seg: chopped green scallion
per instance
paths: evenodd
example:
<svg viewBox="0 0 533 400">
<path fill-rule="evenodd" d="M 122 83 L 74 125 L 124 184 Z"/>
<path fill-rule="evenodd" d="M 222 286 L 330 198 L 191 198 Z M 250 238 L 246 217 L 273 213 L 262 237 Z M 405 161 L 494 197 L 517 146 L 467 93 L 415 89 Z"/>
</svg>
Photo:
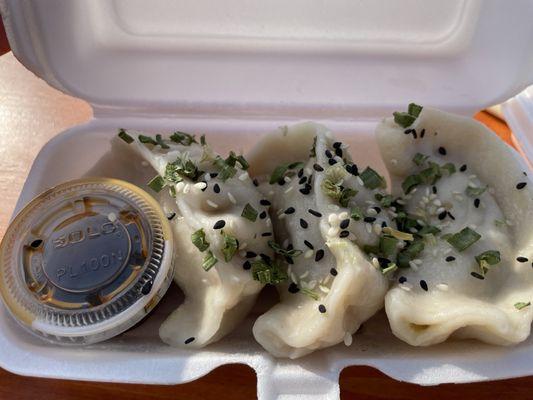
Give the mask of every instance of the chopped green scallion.
<svg viewBox="0 0 533 400">
<path fill-rule="evenodd" d="M 374 189 L 386 186 L 384 178 L 371 168 L 367 167 L 359 176 L 363 182 L 365 187 L 369 189 Z"/>
<path fill-rule="evenodd" d="M 478 197 L 484 193 L 487 188 L 488 187 L 474 187 L 468 186 L 465 191 L 466 195 L 473 198 Z"/>
<path fill-rule="evenodd" d="M 531 306 L 531 302 L 518 302 L 514 304 L 514 306 L 517 310 L 521 310 L 529 306 Z"/>
<path fill-rule="evenodd" d="M 208 249 L 210 244 L 206 241 L 205 233 L 203 229 L 200 229 L 191 234 L 191 240 L 194 246 L 196 247 L 202 252 Z"/>
<path fill-rule="evenodd" d="M 156 141 L 159 146 L 163 149 L 168 149 L 170 148 L 163 140 L 161 135 L 159 134 L 157 134 L 156 137 Z"/>
<path fill-rule="evenodd" d="M 251 222 L 255 222 L 256 220 L 258 215 L 258 211 L 254 208 L 248 203 L 247 203 L 244 208 L 241 214 L 242 217 L 247 219 L 251 221 Z"/>
<path fill-rule="evenodd" d="M 209 271 L 218 261 L 218 260 L 213 254 L 210 250 L 209 250 L 204 258 L 202 263 L 202 267 L 205 271 Z"/>
<path fill-rule="evenodd" d="M 416 153 L 412 160 L 417 166 L 421 166 L 429 157 L 429 156 L 421 154 L 422 153 Z"/>
<path fill-rule="evenodd" d="M 498 264 L 501 260 L 500 252 L 495 250 L 488 250 L 474 257 L 479 266 L 483 275 L 488 271 L 489 267 Z"/>
<path fill-rule="evenodd" d="M 158 144 L 157 141 L 152 138 L 152 137 L 140 134 L 138 137 L 139 141 L 144 144 L 149 144 L 156 145 Z"/>
<path fill-rule="evenodd" d="M 466 227 L 459 232 L 454 234 L 446 240 L 458 251 L 460 252 L 466 249 L 476 242 L 481 238 L 481 235 L 476 232 L 468 227 Z"/>
<path fill-rule="evenodd" d="M 118 136 L 124 141 L 128 144 L 131 144 L 133 141 L 134 143 L 134 138 L 129 135 L 124 129 L 119 129 L 119 131 Z"/>
<path fill-rule="evenodd" d="M 353 220 L 357 221 L 361 220 L 364 216 L 362 211 L 360 208 L 356 207 L 352 207 L 350 212 L 350 216 Z"/>
<path fill-rule="evenodd" d="M 224 240 L 224 245 L 221 251 L 224 256 L 224 260 L 227 262 L 231 261 L 231 260 L 237 251 L 239 247 L 239 243 L 237 239 L 233 236 L 229 235 L 224 232 L 222 232 L 222 233 Z"/>
<path fill-rule="evenodd" d="M 277 284 L 282 282 L 287 279 L 287 274 L 282 270 L 280 266 L 275 260 L 269 263 L 263 259 L 252 261 L 252 275 L 254 280 L 258 281 L 263 284 Z"/>
<path fill-rule="evenodd" d="M 152 180 L 148 182 L 148 186 L 153 190 L 158 193 L 164 188 L 166 184 L 164 179 L 160 176 L 158 174 L 157 176 L 152 179 Z"/>
</svg>

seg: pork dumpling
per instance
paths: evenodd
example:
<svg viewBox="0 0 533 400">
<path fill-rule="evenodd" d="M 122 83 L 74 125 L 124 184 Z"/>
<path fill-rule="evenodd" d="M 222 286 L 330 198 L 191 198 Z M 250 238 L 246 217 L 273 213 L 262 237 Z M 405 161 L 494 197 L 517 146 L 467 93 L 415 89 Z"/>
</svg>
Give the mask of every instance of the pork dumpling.
<svg viewBox="0 0 533 400">
<path fill-rule="evenodd" d="M 262 197 L 246 171 L 248 165 L 245 159 L 232 153 L 225 159 L 213 153 L 203 138 L 199 144 L 193 136 L 179 132 L 175 133 L 167 140 L 158 135 L 154 138 L 142 135 L 132 135 L 121 130 L 120 137 L 133 149 L 152 165 L 158 174 L 148 185 L 156 191 L 173 228 L 175 247 L 175 281 L 185 294 L 185 302 L 167 318 L 160 328 L 160 338 L 170 345 L 197 348 L 202 347 L 219 339 L 232 330 L 246 316 L 264 284 L 253 278 L 250 259 L 261 256 L 267 260 L 274 254 L 267 244 L 272 236 L 272 229 Z"/>
<path fill-rule="evenodd" d="M 533 316 L 533 268 L 533 188 L 518 155 L 492 132 L 476 121 L 412 104 L 407 113 L 398 113 L 379 124 L 376 133 L 382 156 L 391 175 L 394 193 L 404 198 L 395 201 L 398 229 L 413 235 L 396 262 L 400 268 L 396 283 L 386 295 L 385 303 L 386 311 L 393 333 L 402 340 L 412 345 L 423 346 L 442 342 L 449 337 L 474 338 L 491 344 L 506 345 L 518 343 L 528 338 Z"/>
<path fill-rule="evenodd" d="M 383 306 L 383 298 L 388 287 L 387 268 L 372 264 L 359 246 L 375 244 L 382 228 L 391 223 L 387 210 L 391 198 L 382 191 L 386 183 L 379 174 L 370 168 L 361 171 L 351 160 L 344 145 L 334 140 L 330 132 L 323 126 L 311 123 L 303 123 L 266 135 L 249 154 L 251 175 L 259 177 L 260 188 L 272 203 L 270 211 L 277 242 L 270 244 L 284 264 L 288 280 L 278 285 L 281 302 L 258 318 L 253 327 L 254 338 L 269 352 L 278 357 L 296 358 L 343 341 L 350 343 L 353 335 L 360 325 Z"/>
</svg>

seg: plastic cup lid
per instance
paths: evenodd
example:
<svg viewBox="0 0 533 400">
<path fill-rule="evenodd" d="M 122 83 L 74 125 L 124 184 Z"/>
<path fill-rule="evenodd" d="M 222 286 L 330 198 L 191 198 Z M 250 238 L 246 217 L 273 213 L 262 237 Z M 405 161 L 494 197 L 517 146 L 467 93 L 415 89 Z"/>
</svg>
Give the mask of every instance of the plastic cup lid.
<svg viewBox="0 0 533 400">
<path fill-rule="evenodd" d="M 61 184 L 37 196 L 18 214 L 10 225 L 0 246 L 0 292 L 7 307 L 14 318 L 24 327 L 41 337 L 53 342 L 65 344 L 87 344 L 105 340 L 131 327 L 151 311 L 169 287 L 173 274 L 172 256 L 173 252 L 172 234 L 168 221 L 158 203 L 148 194 L 134 185 L 116 179 L 100 178 L 86 178 Z"/>
</svg>

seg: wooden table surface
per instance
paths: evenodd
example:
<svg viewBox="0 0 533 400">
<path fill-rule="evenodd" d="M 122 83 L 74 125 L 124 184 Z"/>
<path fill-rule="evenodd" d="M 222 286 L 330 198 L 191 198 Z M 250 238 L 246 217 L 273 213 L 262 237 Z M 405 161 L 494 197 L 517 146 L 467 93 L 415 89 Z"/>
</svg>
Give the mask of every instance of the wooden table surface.
<svg viewBox="0 0 533 400">
<path fill-rule="evenodd" d="M 65 95 L 53 89 L 24 68 L 10 52 L 0 57 L 0 190 L 2 201 L 0 211 L 0 238 L 4 234 L 9 219 L 32 162 L 39 150 L 49 139 L 62 130 L 90 119 L 92 114 L 91 109 L 85 102 Z M 41 400 L 96 399 L 189 399 L 251 399 L 256 397 L 256 378 L 253 369 L 242 365 L 230 365 L 221 367 L 195 382 L 174 386 L 158 386 L 96 383 L 22 377 L 0 369 L 0 399 L 37 399 Z M 341 399 L 430 399 L 434 400 L 445 399 L 533 399 L 533 377 L 481 383 L 455 385 L 449 384 L 433 387 L 423 387 L 396 381 L 369 367 L 349 367 L 340 374 Z M 505 123 L 482 111 L 475 116 L 498 133 L 504 140 L 508 140 L 510 133 Z M 0 55 L 10 50 L 0 28 Z"/>
</svg>

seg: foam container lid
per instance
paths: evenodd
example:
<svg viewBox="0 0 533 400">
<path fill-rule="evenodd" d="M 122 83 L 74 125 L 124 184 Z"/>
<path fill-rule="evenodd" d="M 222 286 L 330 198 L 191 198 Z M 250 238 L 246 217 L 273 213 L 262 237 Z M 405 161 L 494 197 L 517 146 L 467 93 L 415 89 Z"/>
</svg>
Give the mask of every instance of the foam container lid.
<svg viewBox="0 0 533 400">
<path fill-rule="evenodd" d="M 526 0 L 507 2 L 500 0 L 406 0 L 400 3 L 381 0 L 310 2 L 304 0 L 263 2 L 236 0 L 160 0 L 147 3 L 141 0 L 42 1 L 32 0 L 0 0 L 2 15 L 13 52 L 26 67 L 61 91 L 86 100 L 95 108 L 92 121 L 60 133 L 43 148 L 35 160 L 17 204 L 16 212 L 44 188 L 85 175 L 110 148 L 109 139 L 121 127 L 164 133 L 176 128 L 205 133 L 218 151 L 226 151 L 234 143 L 246 151 L 259 135 L 284 124 L 310 118 L 326 124 L 351 147 L 354 158 L 384 171 L 373 133 L 377 119 L 413 101 L 466 115 L 509 98 L 533 82 L 533 3 Z M 469 382 L 533 374 L 533 338 L 512 348 L 500 348 L 472 341 L 452 341 L 428 348 L 412 348 L 393 337 L 383 312 L 366 322 L 349 348 L 341 344 L 295 361 L 275 359 L 254 342 L 250 330 L 259 310 L 255 310 L 237 330 L 224 339 L 197 352 L 167 347 L 158 339 L 158 326 L 175 305 L 170 294 L 143 324 L 107 342 L 76 349 L 52 346 L 24 333 L 0 306 L 0 366 L 14 372 L 34 376 L 101 381 L 176 384 L 196 379 L 222 364 L 245 363 L 257 371 L 259 399 L 339 398 L 338 375 L 348 365 L 371 365 L 396 379 L 428 385 L 450 382 Z M 503 107 L 511 123 L 524 156 L 532 161 L 532 93 L 530 89 Z"/>
</svg>

